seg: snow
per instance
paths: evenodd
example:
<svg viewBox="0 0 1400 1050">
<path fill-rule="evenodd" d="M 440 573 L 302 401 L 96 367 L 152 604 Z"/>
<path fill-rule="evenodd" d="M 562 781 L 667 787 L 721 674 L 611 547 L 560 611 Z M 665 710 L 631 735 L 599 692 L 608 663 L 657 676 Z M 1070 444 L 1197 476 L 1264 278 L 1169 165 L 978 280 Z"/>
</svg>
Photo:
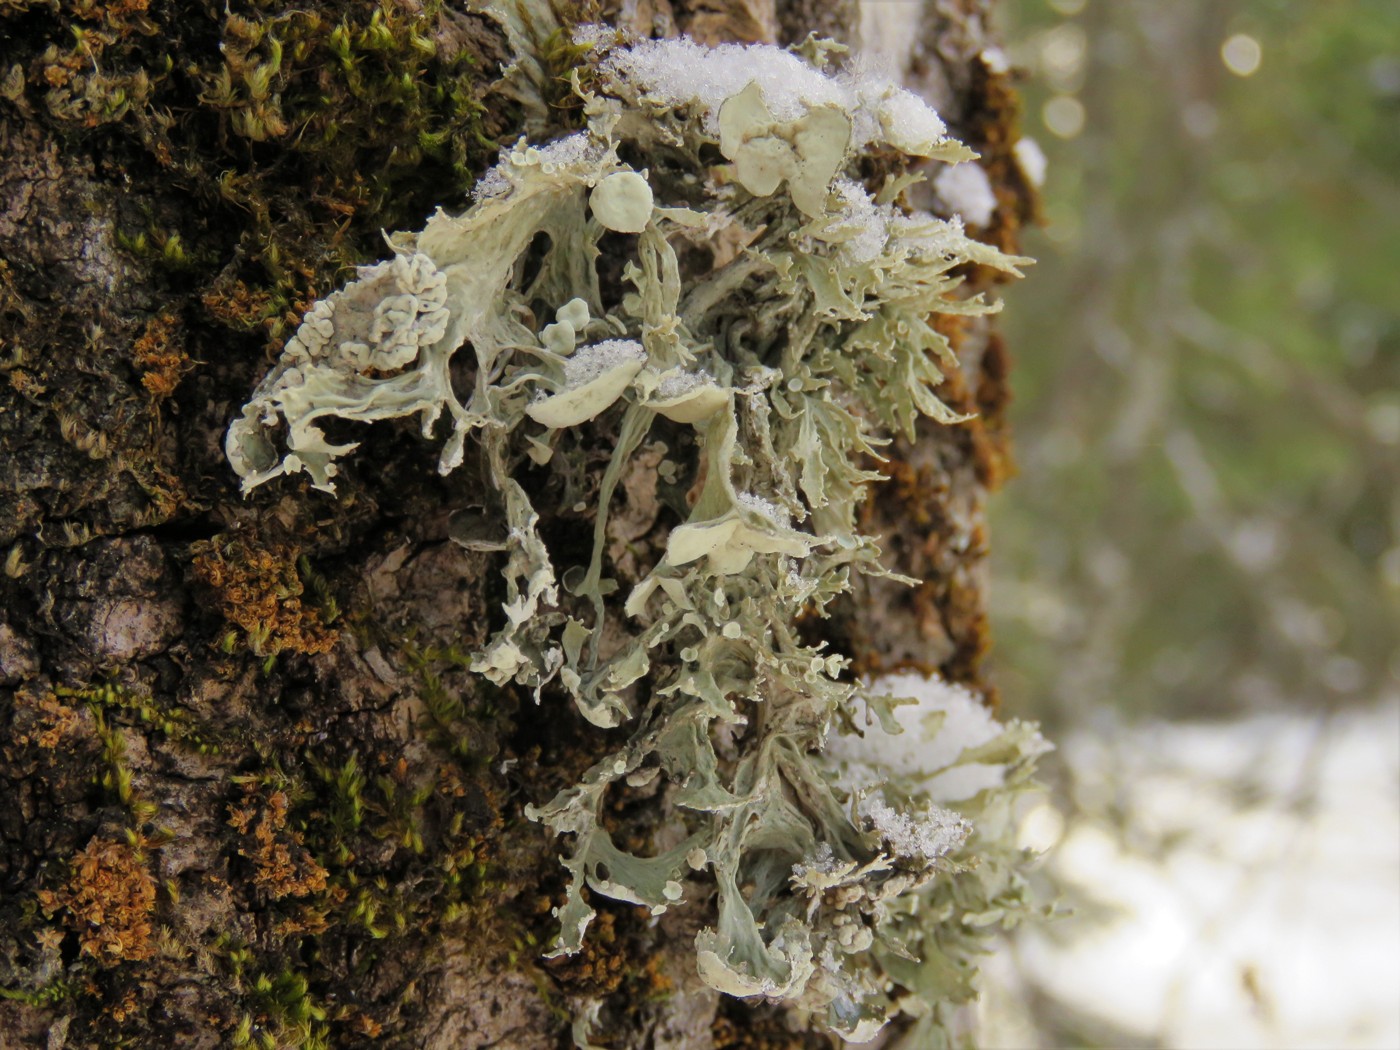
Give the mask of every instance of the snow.
<svg viewBox="0 0 1400 1050">
<path fill-rule="evenodd" d="M 859 814 L 872 822 L 874 828 L 898 855 L 905 857 L 920 857 L 931 860 L 960 847 L 972 830 L 972 825 L 956 813 L 940 807 L 935 807 L 919 819 L 893 809 L 879 796 L 871 796 L 861 800 L 857 807 Z"/>
<path fill-rule="evenodd" d="M 791 53 L 770 45 L 724 44 L 710 48 L 686 38 L 647 40 L 609 54 L 601 67 L 641 86 L 653 97 L 672 108 L 697 103 L 705 110 L 707 124 L 714 125 L 721 104 L 756 81 L 761 87 L 766 105 L 779 121 L 795 122 L 813 105 L 830 104 L 850 109 L 850 93 Z"/>
<path fill-rule="evenodd" d="M 1003 48 L 992 46 L 981 50 L 979 57 L 987 70 L 994 75 L 1004 75 L 1010 71 L 1011 65 L 1009 58 Z"/>
<path fill-rule="evenodd" d="M 969 161 L 948 166 L 934 180 L 934 189 L 947 206 L 968 223 L 975 226 L 987 226 L 998 204 L 988 177 L 979 164 Z"/>
<path fill-rule="evenodd" d="M 725 101 L 757 82 L 765 103 L 776 120 L 786 123 L 798 122 L 812 107 L 831 105 L 841 109 L 852 118 L 852 146 L 858 148 L 879 138 L 903 148 L 916 143 L 929 149 L 944 140 L 947 128 L 936 112 L 919 96 L 898 86 L 889 75 L 887 62 L 857 60 L 849 70 L 829 77 L 786 50 L 770 45 L 722 44 L 711 48 L 683 38 L 641 41 L 629 47 L 612 50 L 599 65 L 604 72 L 638 85 L 651 98 L 668 107 L 699 106 L 707 133 L 718 135 L 718 111 Z"/>
<path fill-rule="evenodd" d="M 499 164 L 485 171 L 472 188 L 471 195 L 474 203 L 480 203 L 484 200 L 502 197 L 510 191 L 512 183 L 509 177 Z"/>
<path fill-rule="evenodd" d="M 794 878 L 800 879 L 811 873 L 822 875 L 833 875 L 841 866 L 835 859 L 831 844 L 822 842 L 817 845 L 815 853 L 805 858 L 803 862 L 793 865 L 792 872 Z"/>
<path fill-rule="evenodd" d="M 552 173 L 562 167 L 573 165 L 585 160 L 593 162 L 601 151 L 586 132 L 579 132 L 563 137 L 543 146 L 530 148 L 530 153 L 535 161 L 547 173 Z"/>
<path fill-rule="evenodd" d="M 1034 138 L 1025 137 L 1018 140 L 1013 149 L 1013 155 L 1022 172 L 1033 187 L 1038 188 L 1043 187 L 1048 165 L 1048 160 L 1042 148 Z"/>
<path fill-rule="evenodd" d="M 615 27 L 601 23 L 585 23 L 575 27 L 572 34 L 573 43 L 583 47 L 592 47 L 613 42 L 618 38 L 619 34 Z"/>
<path fill-rule="evenodd" d="M 826 750 L 833 758 L 851 763 L 856 780 L 869 779 L 873 771 L 910 780 L 927 780 L 941 801 L 955 801 L 1001 783 L 1003 775 L 1001 768 L 972 765 L 948 769 L 967 747 L 974 747 L 994 739 L 1002 729 L 979 699 L 966 688 L 914 673 L 886 675 L 870 682 L 866 690 L 872 694 L 914 699 L 915 703 L 895 707 L 895 719 L 903 731 L 897 735 L 885 733 L 878 723 L 864 727 L 864 737 L 834 734 L 829 738 Z M 929 732 L 929 723 L 942 715 L 942 723 L 934 734 Z"/>
<path fill-rule="evenodd" d="M 497 164 L 483 174 L 471 191 L 474 202 L 506 195 L 513 185 L 512 168 L 524 165 L 536 165 L 547 174 L 584 163 L 596 165 L 603 155 L 604 147 L 593 140 L 587 132 L 577 132 L 541 146 L 528 146 L 523 139 L 507 152 Z"/>
<path fill-rule="evenodd" d="M 946 125 L 934 109 L 918 95 L 906 89 L 899 88 L 887 93 L 879 107 L 879 120 L 893 142 L 925 143 L 932 147 L 946 136 Z"/>
<path fill-rule="evenodd" d="M 843 260 L 849 263 L 869 262 L 880 255 L 887 243 L 891 208 L 878 206 L 863 187 L 852 180 L 843 178 L 836 181 L 832 187 L 838 197 L 840 212 L 839 219 L 830 229 L 835 232 L 853 229 L 857 231 L 854 236 L 839 245 L 838 251 Z"/>
<path fill-rule="evenodd" d="M 659 399 L 668 400 L 680 397 L 714 381 L 706 371 L 689 372 L 676 370 L 668 373 L 661 378 L 656 387 L 655 394 Z"/>
<path fill-rule="evenodd" d="M 1141 1044 L 1179 1047 L 1380 1048 L 1400 1046 L 1400 700 L 1392 696 L 1374 707 L 1329 717 L 1313 713 L 1262 715 L 1216 724 L 1107 725 L 1099 732 L 1081 731 L 1062 742 L 1078 805 L 1062 816 L 1063 838 L 1047 862 L 1054 879 L 1097 903 L 1077 916 L 1019 935 L 1016 950 L 1020 970 L 1007 970 L 995 982 L 1008 992 L 989 996 L 987 1045 L 1028 1045 L 997 1033 L 1029 983 L 1072 1007 L 1115 1025 Z"/>
<path fill-rule="evenodd" d="M 580 348 L 564 362 L 565 382 L 570 389 L 579 388 L 618 366 L 630 362 L 646 362 L 646 353 L 641 344 L 633 340 L 608 340 Z"/>
</svg>

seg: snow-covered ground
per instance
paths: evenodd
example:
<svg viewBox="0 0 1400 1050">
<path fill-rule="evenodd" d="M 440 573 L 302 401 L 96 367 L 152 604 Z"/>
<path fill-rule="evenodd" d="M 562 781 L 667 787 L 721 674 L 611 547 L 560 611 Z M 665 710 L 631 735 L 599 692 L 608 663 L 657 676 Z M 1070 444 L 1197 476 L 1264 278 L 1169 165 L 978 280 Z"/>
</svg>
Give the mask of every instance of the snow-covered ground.
<svg viewBox="0 0 1400 1050">
<path fill-rule="evenodd" d="M 1069 818 L 1047 804 L 1028 815 L 1024 833 L 1041 847 L 1056 843 L 1046 869 L 1077 903 L 1077 916 L 1019 935 L 1009 951 L 989 964 L 982 1013 L 984 1047 L 1044 1046 L 1045 1035 L 1026 1011 L 1034 989 L 1145 1044 L 1186 1048 L 1400 1048 L 1400 697 L 1390 697 L 1374 708 L 1322 717 L 1267 715 L 1219 725 L 1165 724 L 1077 732 L 1059 744 L 1075 780 Z"/>
</svg>

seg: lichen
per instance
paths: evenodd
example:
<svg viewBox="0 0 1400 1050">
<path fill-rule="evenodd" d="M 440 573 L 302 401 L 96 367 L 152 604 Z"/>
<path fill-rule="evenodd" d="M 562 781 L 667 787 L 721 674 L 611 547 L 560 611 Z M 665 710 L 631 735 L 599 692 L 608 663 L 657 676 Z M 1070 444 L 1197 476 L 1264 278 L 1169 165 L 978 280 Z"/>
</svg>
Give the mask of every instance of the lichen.
<svg viewBox="0 0 1400 1050">
<path fill-rule="evenodd" d="M 687 40 L 628 42 L 599 29 L 574 36 L 593 73 L 575 81 L 584 130 L 544 144 L 519 141 L 480 182 L 464 212 L 439 209 L 420 232 L 391 235 L 392 256 L 314 306 L 227 436 L 228 457 L 247 489 L 298 472 L 329 493 L 355 444 L 324 429 L 414 415 L 425 439 L 443 441 L 437 468 L 445 473 L 478 456 L 499 514 L 462 533 L 473 550 L 504 552 L 505 595 L 495 633 L 471 664 L 491 682 L 528 687 L 542 706 L 570 699 L 591 724 L 629 732 L 572 786 L 526 814 L 572 840 L 562 861 L 569 879 L 552 958 L 578 953 L 596 913 L 584 890 L 659 914 L 716 895 L 715 909 L 696 941 L 696 967 L 707 984 L 736 997 L 779 1000 L 849 1040 L 868 1039 L 901 1010 L 927 1017 L 966 990 L 928 974 L 970 972 L 978 925 L 1012 921 L 1023 907 L 1005 824 L 979 823 L 1028 777 L 1035 750 L 1014 732 L 997 746 L 1008 771 L 998 790 L 941 805 L 914 782 L 856 783 L 822 747 L 854 722 L 861 698 L 894 726 L 888 703 L 847 677 L 847 659 L 801 640 L 797 617 L 822 614 L 859 574 L 884 575 L 875 538 L 860 531 L 858 508 L 874 475 L 863 466 L 893 432 L 911 438 L 920 415 L 954 426 L 964 419 L 935 393 L 956 360 L 929 315 L 986 313 L 995 306 L 960 291 L 959 268 L 971 263 L 1015 274 L 1021 261 L 966 237 L 960 222 L 911 211 L 901 195 L 910 178 L 861 183 L 861 159 L 875 149 L 950 163 L 970 158 L 923 101 L 876 75 L 828 71 L 831 47 L 810 47 L 806 58 L 771 48 L 703 47 Z M 684 508 L 672 506 L 667 541 L 628 591 L 606 573 L 611 499 L 648 436 L 660 435 L 695 479 Z M 612 437 L 613 452 L 599 483 L 591 557 L 570 565 L 546 544 L 527 469 L 579 470 L 577 431 Z M 619 845 L 603 819 L 612 793 L 655 780 L 664 809 L 651 855 Z M 543 66 L 521 50 L 516 75 L 544 99 Z M 727 240 L 738 250 L 694 251 Z"/>
</svg>

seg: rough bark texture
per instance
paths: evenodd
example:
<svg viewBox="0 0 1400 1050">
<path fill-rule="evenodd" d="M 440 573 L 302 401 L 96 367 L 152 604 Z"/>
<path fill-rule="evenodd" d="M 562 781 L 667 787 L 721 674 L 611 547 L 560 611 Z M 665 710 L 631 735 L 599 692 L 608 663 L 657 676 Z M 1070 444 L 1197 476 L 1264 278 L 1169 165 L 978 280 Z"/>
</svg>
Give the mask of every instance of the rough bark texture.
<svg viewBox="0 0 1400 1050">
<path fill-rule="evenodd" d="M 695 915 L 679 911 L 654 928 L 625 905 L 605 904 L 582 955 L 551 964 L 539 959 L 562 881 L 553 843 L 520 810 L 547 799 L 591 762 L 598 734 L 571 710 L 542 710 L 516 690 L 492 688 L 463 667 L 499 603 L 496 562 L 447 542 L 450 510 L 483 503 L 470 467 L 441 479 L 411 425 L 372 428 L 334 499 L 283 483 L 242 500 L 221 452 L 222 432 L 310 301 L 381 250 L 379 229 L 416 228 L 435 203 L 455 204 L 521 120 L 497 80 L 506 48 L 489 19 L 434 3 L 224 4 L 0 0 L 0 505 L 0 1045 L 10 1047 L 298 1045 L 541 1048 L 565 1045 L 572 1002 L 602 996 L 613 1046 L 691 1048 L 826 1045 L 788 1032 L 778 1016 L 718 997 L 692 979 Z M 981 322 L 950 333 L 966 364 L 944 397 L 982 416 L 960 429 L 927 426 L 915 446 L 897 446 L 868 512 L 895 569 L 926 579 L 915 592 L 866 592 L 818 630 L 868 668 L 914 663 L 975 683 L 984 639 L 982 497 L 1005 473 L 1005 350 Z M 1007 81 L 979 62 L 987 0 L 931 3 L 912 74 L 947 114 L 954 133 L 987 156 L 1003 199 L 990 239 L 1009 246 L 1030 200 L 1009 158 L 1015 110 Z M 781 0 L 629 0 L 600 9 L 560 3 L 563 17 L 608 17 L 644 33 L 687 30 L 707 40 L 800 40 L 810 30 L 851 39 L 855 4 Z M 563 514 L 542 528 L 561 547 L 592 526 Z"/>
</svg>

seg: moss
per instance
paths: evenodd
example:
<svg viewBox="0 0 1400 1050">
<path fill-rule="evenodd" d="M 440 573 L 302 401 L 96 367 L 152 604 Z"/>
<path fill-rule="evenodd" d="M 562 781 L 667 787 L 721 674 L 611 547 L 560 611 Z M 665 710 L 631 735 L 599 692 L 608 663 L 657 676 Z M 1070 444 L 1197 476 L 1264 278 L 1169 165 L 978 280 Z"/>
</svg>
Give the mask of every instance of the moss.
<svg viewBox="0 0 1400 1050">
<path fill-rule="evenodd" d="M 496 752 L 495 734 L 508 726 L 490 703 L 467 702 L 446 684 L 456 664 L 450 651 L 406 646 L 407 658 L 376 628 L 388 657 L 408 663 L 417 679 L 428 683 L 435 700 L 421 707 L 431 749 L 413 761 L 400 754 L 351 749 L 323 736 L 308 740 L 294 753 L 268 756 L 260 772 L 237 775 L 238 796 L 228 803 L 228 822 L 239 838 L 235 851 L 250 875 L 239 883 L 256 891 L 268 920 L 262 936 L 252 943 L 230 942 L 222 954 L 243 991 L 241 1013 L 230 1021 L 232 1044 L 257 1046 L 264 1030 L 294 1046 L 353 1045 L 366 1038 L 391 1039 L 411 1028 L 422 1006 L 416 999 L 400 1000 L 402 989 L 375 976 L 432 951 L 432 945 L 472 927 L 477 943 L 497 924 L 501 902 L 535 879 L 532 869 L 548 858 L 510 854 L 498 786 L 482 757 Z M 354 1006 L 331 1006 L 326 992 L 343 986 L 344 978 L 329 979 L 328 961 L 353 956 L 356 982 L 369 982 Z M 321 1018 L 278 1012 L 286 997 L 325 1009 Z M 462 751 L 463 740 L 473 740 L 483 753 L 474 757 Z M 508 946 L 511 934 L 502 930 L 495 939 Z M 506 867 L 518 873 L 507 882 Z"/>
<path fill-rule="evenodd" d="M 61 912 L 65 923 L 78 935 L 80 950 L 103 966 L 148 959 L 155 953 L 152 942 L 152 919 L 156 898 L 156 885 L 143 852 L 131 844 L 95 837 L 69 861 L 69 880 L 56 890 L 40 890 L 38 901 L 46 917 Z"/>
<path fill-rule="evenodd" d="M 244 839 L 237 852 L 254 864 L 254 885 L 262 889 L 274 900 L 290 897 L 303 897 L 325 890 L 327 883 L 327 871 L 310 857 L 303 844 L 303 836 L 287 828 L 289 801 L 285 791 L 273 791 L 263 796 L 255 794 L 250 788 L 245 789 L 245 802 L 240 805 L 230 805 L 228 822 Z"/>
<path fill-rule="evenodd" d="M 259 973 L 245 984 L 245 1001 L 249 1007 L 230 1036 L 228 1044 L 235 1048 L 252 1047 L 276 1050 L 286 1047 L 298 1050 L 329 1050 L 330 1043 L 326 1009 L 310 994 L 308 981 L 304 975 L 293 970 L 284 970 L 276 973 Z"/>
<path fill-rule="evenodd" d="M 227 622 L 241 630 L 243 643 L 257 656 L 270 657 L 284 651 L 308 654 L 327 652 L 335 643 L 339 633 L 329 624 L 337 612 L 334 605 L 308 603 L 302 599 L 305 591 L 299 548 L 282 543 L 261 544 L 258 540 L 224 536 L 198 545 L 191 563 L 195 579 L 209 590 L 216 606 Z M 237 643 L 235 635 L 226 641 L 226 649 Z"/>
<path fill-rule="evenodd" d="M 106 683 L 75 688 L 56 685 L 51 703 L 46 701 L 46 709 L 52 706 L 62 721 L 45 735 L 50 735 L 57 731 L 63 736 L 71 735 L 71 728 L 74 724 L 72 709 L 60 703 L 60 699 L 75 700 L 90 706 L 96 716 L 98 712 L 125 712 L 169 739 L 205 754 L 216 754 L 220 749 L 219 734 L 207 727 L 203 727 L 189 712 L 161 702 L 138 690 L 116 683 Z M 104 720 L 97 723 L 100 733 L 109 731 Z M 45 737 L 41 736 L 39 741 L 43 747 Z"/>
<path fill-rule="evenodd" d="M 68 2 L 0 4 L 0 30 L 9 42 L 0 112 L 78 170 L 91 165 L 102 186 L 61 211 L 75 217 L 73 235 L 108 239 L 130 272 L 91 311 L 86 301 L 61 301 L 57 311 L 25 312 L 7 340 L 7 385 L 20 412 L 0 432 L 0 449 L 14 455 L 35 447 L 35 430 L 44 415 L 58 424 L 78 463 L 24 464 L 27 477 L 54 478 L 58 492 L 16 485 L 17 505 L 0 505 L 0 542 L 46 522 L 45 539 L 75 542 L 158 524 L 209 507 L 208 472 L 171 441 L 160 407 L 206 412 L 210 379 L 237 367 L 260 347 L 228 337 L 229 331 L 281 338 L 319 291 L 376 250 L 380 229 L 418 222 L 436 203 L 462 195 L 518 118 L 514 104 L 493 94 L 505 50 L 493 22 L 438 2 L 256 3 L 234 15 L 188 1 L 146 5 L 129 1 L 114 5 Z M 52 297 L 41 248 L 31 270 L 12 259 L 0 282 L 19 310 Z M 166 299 L 154 310 L 128 294 L 142 280 Z M 59 245 L 62 256 L 99 260 L 94 244 Z M 185 398 L 177 388 L 197 369 L 205 374 Z M 132 362 L 132 373 L 112 372 L 116 359 Z M 89 336 L 101 344 L 74 354 Z M 84 470 L 80 456 L 103 464 Z"/>
<path fill-rule="evenodd" d="M 173 312 L 166 311 L 152 318 L 133 346 L 133 362 L 141 374 L 141 385 L 155 400 L 165 400 L 173 394 L 183 374 L 193 367 L 183 344 L 183 324 Z"/>
</svg>

